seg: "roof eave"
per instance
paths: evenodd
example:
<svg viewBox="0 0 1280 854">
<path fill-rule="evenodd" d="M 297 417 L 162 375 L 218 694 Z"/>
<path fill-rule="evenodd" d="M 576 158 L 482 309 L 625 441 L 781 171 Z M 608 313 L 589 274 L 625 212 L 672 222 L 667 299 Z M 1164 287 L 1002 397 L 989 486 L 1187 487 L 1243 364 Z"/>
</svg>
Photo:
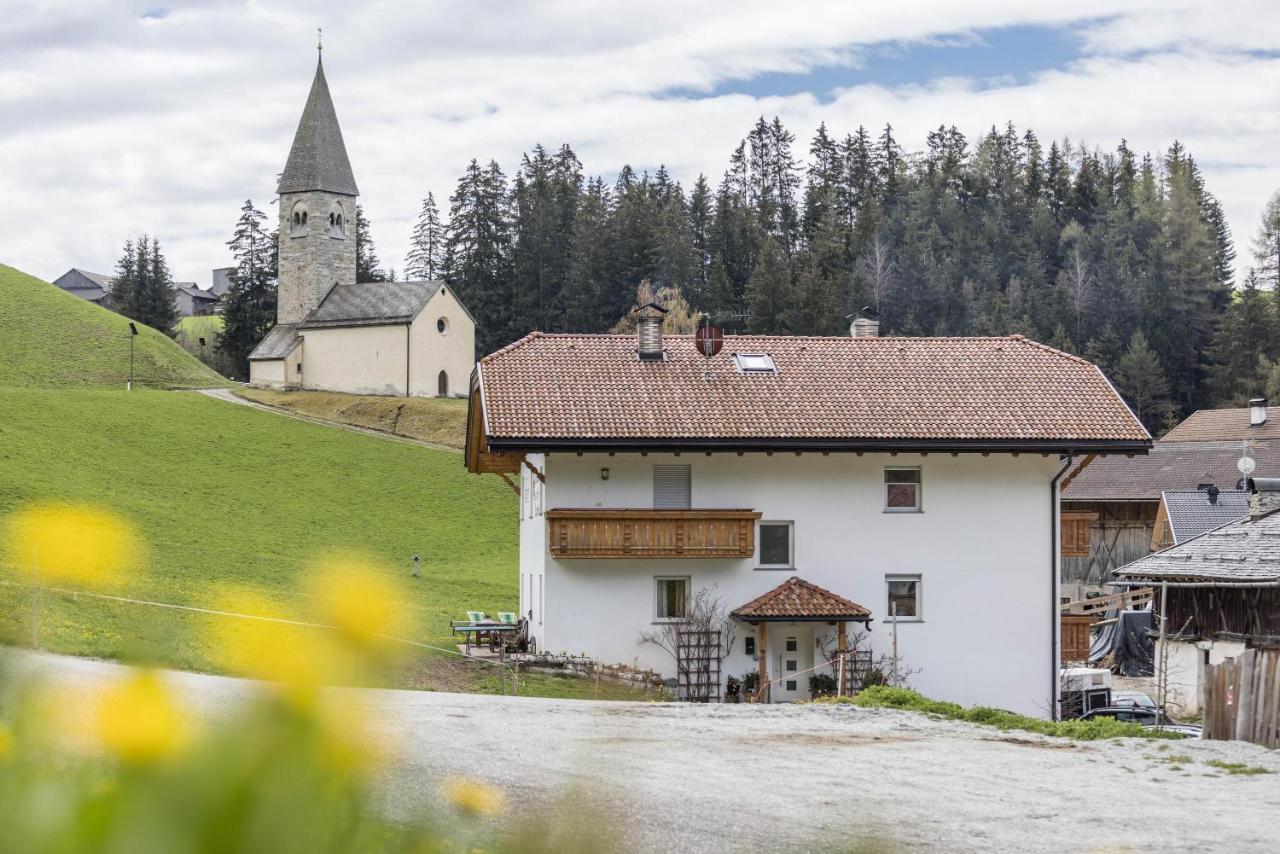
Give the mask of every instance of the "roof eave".
<svg viewBox="0 0 1280 854">
<path fill-rule="evenodd" d="M 1150 450 L 1151 440 L 1022 439 L 820 438 L 650 438 L 502 437 L 488 436 L 488 443 L 493 449 L 535 451 L 765 451 L 771 450 L 856 452 L 861 451 L 908 451 L 974 453 L 1055 453 L 1108 452 L 1144 454 Z"/>
</svg>

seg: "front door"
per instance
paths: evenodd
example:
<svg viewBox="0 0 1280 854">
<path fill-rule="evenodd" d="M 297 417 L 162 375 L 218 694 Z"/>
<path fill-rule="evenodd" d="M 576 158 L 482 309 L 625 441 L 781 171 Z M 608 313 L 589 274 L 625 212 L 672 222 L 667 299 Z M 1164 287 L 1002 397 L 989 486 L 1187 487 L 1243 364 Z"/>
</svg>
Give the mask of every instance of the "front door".
<svg viewBox="0 0 1280 854">
<path fill-rule="evenodd" d="M 807 672 L 811 666 L 807 658 L 811 652 L 811 645 L 806 639 L 804 631 L 793 627 L 781 626 L 776 640 L 779 650 L 776 657 L 775 683 L 771 692 L 775 702 L 786 702 L 808 698 L 808 679 L 812 674 Z"/>
</svg>

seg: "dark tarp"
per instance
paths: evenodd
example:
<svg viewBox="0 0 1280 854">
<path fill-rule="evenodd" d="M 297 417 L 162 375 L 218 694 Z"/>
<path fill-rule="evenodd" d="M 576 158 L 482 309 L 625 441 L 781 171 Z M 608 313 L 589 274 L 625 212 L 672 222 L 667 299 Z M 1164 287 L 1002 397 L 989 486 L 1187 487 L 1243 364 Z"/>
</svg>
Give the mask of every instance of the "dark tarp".
<svg viewBox="0 0 1280 854">
<path fill-rule="evenodd" d="M 1113 623 L 1099 627 L 1092 638 L 1088 664 L 1097 665 L 1110 653 L 1115 652 L 1114 669 L 1122 676 L 1154 676 L 1154 644 L 1150 634 L 1153 624 L 1153 612 L 1148 609 L 1106 613 L 1106 618 L 1118 620 Z"/>
</svg>

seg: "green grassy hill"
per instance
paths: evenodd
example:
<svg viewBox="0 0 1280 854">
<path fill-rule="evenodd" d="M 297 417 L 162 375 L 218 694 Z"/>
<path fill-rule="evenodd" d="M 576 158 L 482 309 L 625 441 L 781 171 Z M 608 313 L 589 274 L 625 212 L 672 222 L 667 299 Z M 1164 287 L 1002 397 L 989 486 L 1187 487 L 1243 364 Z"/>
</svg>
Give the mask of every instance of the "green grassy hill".
<svg viewBox="0 0 1280 854">
<path fill-rule="evenodd" d="M 130 338 L 127 319 L 0 263 L 0 387 L 124 387 L 128 376 Z M 134 353 L 134 384 L 163 388 L 185 388 L 223 386 L 228 383 L 159 331 L 140 325 Z"/>
</svg>

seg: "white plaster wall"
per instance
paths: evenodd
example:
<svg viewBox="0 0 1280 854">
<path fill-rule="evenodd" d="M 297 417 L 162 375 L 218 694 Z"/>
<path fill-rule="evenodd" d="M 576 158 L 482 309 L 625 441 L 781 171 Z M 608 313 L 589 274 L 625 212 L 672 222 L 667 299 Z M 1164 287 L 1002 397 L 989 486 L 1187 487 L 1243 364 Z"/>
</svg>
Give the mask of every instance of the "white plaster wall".
<svg viewBox="0 0 1280 854">
<path fill-rule="evenodd" d="M 305 358 L 302 385 L 305 389 L 324 390 L 360 394 L 403 396 L 405 392 L 408 338 L 405 325 L 304 329 Z"/>
<path fill-rule="evenodd" d="M 1168 652 L 1166 663 L 1167 704 L 1176 714 L 1194 714 L 1200 711 L 1200 689 L 1203 672 L 1201 664 L 1207 647 L 1209 664 L 1218 664 L 1225 660 L 1242 654 L 1246 648 L 1242 642 L 1220 641 L 1187 642 L 1172 640 L 1167 642 Z M 1158 641 L 1156 647 L 1156 662 L 1158 667 L 1162 659 L 1161 647 Z"/>
<path fill-rule="evenodd" d="M 444 370 L 448 377 L 448 396 L 464 395 L 468 392 L 470 375 L 475 359 L 475 325 L 447 286 L 441 288 L 429 301 L 412 325 L 410 362 L 411 366 L 410 384 L 412 396 L 437 396 L 439 371 Z M 437 323 L 442 317 L 446 322 L 446 331 L 441 335 Z"/>
<path fill-rule="evenodd" d="M 546 507 L 652 507 L 651 465 L 675 462 L 692 464 L 692 506 L 700 508 L 751 508 L 763 512 L 763 519 L 795 522 L 795 575 L 869 607 L 874 617 L 870 639 L 875 656 L 889 651 L 886 574 L 921 574 L 923 620 L 899 624 L 899 654 L 904 666 L 919 670 L 910 683 L 929 696 L 970 704 L 986 704 L 1032 714 L 1048 714 L 1058 671 L 1051 652 L 1057 627 L 1055 549 L 1052 542 L 1050 482 L 1060 467 L 1058 458 L 1035 456 L 832 454 L 749 455 L 550 455 L 544 462 L 547 474 Z M 793 572 L 755 569 L 755 560 L 686 559 L 552 560 L 546 553 L 544 520 L 522 521 L 522 569 L 544 561 L 548 601 L 542 648 L 552 651 L 585 652 L 601 660 L 642 664 L 669 672 L 672 664 L 654 647 L 637 644 L 637 634 L 652 627 L 655 575 L 690 576 L 693 589 L 714 585 L 733 608 L 778 585 Z M 923 471 L 922 513 L 883 513 L 883 469 L 917 464 Z M 737 675 L 756 666 L 742 651 L 741 626 L 734 656 L 724 665 L 724 675 Z M 608 482 L 599 477 L 603 465 L 611 469 Z"/>
<path fill-rule="evenodd" d="M 538 649 L 544 651 L 548 649 L 546 637 L 547 617 L 545 590 L 545 558 L 547 547 L 547 532 L 545 518 L 545 487 L 531 472 L 530 467 L 541 471 L 545 459 L 539 454 L 529 454 L 521 471 L 520 525 L 520 615 L 530 619 L 530 635 L 537 640 Z"/>
<path fill-rule="evenodd" d="M 250 371 L 250 386 L 266 388 L 282 388 L 285 384 L 285 360 L 256 360 L 249 363 Z"/>
</svg>

